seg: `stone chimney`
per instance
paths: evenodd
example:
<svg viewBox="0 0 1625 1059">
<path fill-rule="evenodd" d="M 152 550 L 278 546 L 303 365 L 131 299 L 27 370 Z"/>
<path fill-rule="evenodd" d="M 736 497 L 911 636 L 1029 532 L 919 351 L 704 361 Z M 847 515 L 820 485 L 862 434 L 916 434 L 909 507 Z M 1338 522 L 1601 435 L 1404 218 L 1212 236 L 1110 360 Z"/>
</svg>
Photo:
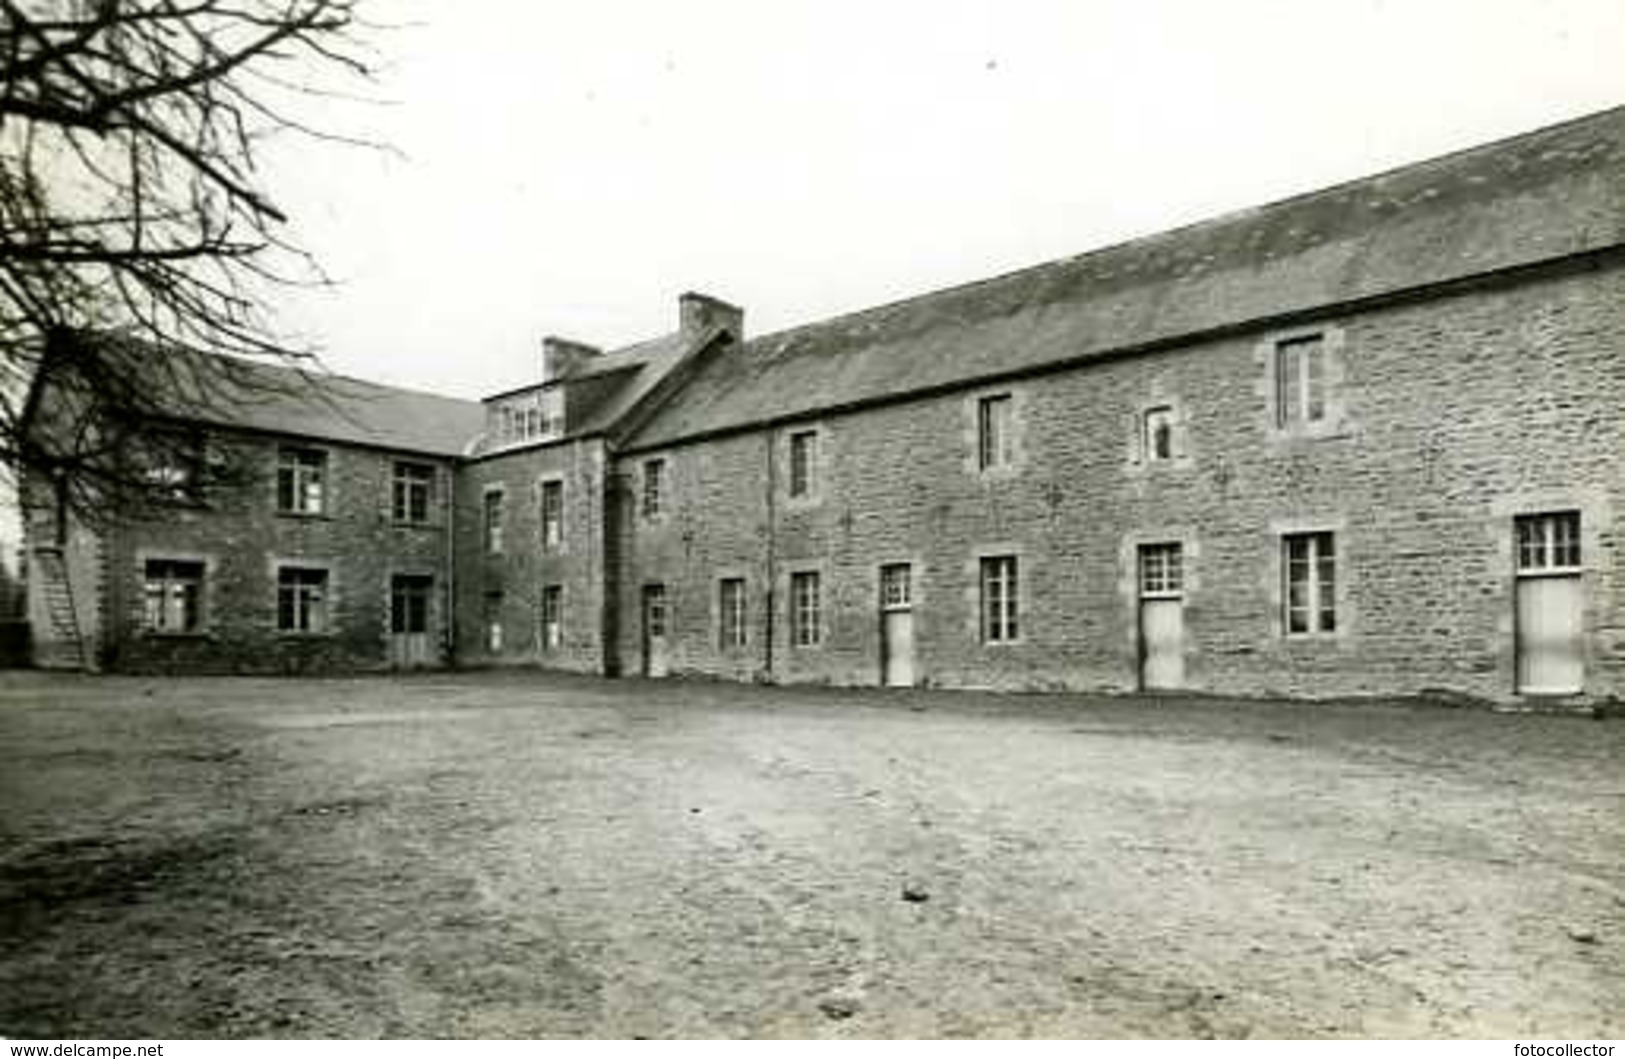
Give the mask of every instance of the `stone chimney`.
<svg viewBox="0 0 1625 1059">
<path fill-rule="evenodd" d="M 686 292 L 679 296 L 680 318 L 680 333 L 686 339 L 694 339 L 713 326 L 729 330 L 737 342 L 744 339 L 743 309 L 707 295 L 695 292 Z"/>
<path fill-rule="evenodd" d="M 545 336 L 542 342 L 541 381 L 545 383 L 565 378 L 577 372 L 590 360 L 601 355 L 602 351 L 596 347 L 554 336 Z"/>
</svg>

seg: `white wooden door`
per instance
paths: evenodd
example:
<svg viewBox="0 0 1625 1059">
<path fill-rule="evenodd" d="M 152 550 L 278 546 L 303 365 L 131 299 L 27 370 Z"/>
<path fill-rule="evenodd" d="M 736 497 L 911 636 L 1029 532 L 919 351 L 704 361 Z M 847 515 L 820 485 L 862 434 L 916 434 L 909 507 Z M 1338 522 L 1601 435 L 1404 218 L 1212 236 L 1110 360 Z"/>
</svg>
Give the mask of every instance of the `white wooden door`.
<svg viewBox="0 0 1625 1059">
<path fill-rule="evenodd" d="M 890 610 L 883 614 L 884 650 L 884 684 L 890 687 L 911 687 L 915 684 L 913 615 L 911 610 Z"/>
<path fill-rule="evenodd" d="M 1517 583 L 1517 682 L 1519 692 L 1529 694 L 1575 694 L 1584 689 L 1581 579 L 1577 576 L 1521 577 Z"/>
<path fill-rule="evenodd" d="M 664 584 L 648 584 L 643 590 L 644 675 L 650 677 L 664 677 L 669 674 L 668 631 L 668 613 L 666 592 Z"/>
<path fill-rule="evenodd" d="M 1146 690 L 1168 690 L 1184 687 L 1183 604 L 1180 598 L 1144 598 L 1141 602 L 1142 673 L 1141 684 Z"/>
</svg>

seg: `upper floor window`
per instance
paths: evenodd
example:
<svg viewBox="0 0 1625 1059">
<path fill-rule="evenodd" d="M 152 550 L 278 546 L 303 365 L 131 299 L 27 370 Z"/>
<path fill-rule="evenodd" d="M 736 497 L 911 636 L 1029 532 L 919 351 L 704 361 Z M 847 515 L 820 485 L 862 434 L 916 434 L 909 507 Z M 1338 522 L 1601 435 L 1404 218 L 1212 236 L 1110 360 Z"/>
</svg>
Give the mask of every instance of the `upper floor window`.
<svg viewBox="0 0 1625 1059">
<path fill-rule="evenodd" d="M 421 524 L 428 521 L 435 467 L 427 464 L 407 462 L 396 462 L 393 469 L 392 488 L 392 518 L 397 522 Z"/>
<path fill-rule="evenodd" d="M 664 459 L 650 459 L 643 463 L 642 496 L 642 512 L 645 518 L 652 518 L 662 514 L 665 502 L 664 492 L 665 464 Z"/>
<path fill-rule="evenodd" d="M 278 627 L 280 631 L 303 632 L 322 632 L 328 627 L 328 570 L 320 568 L 284 567 L 278 570 Z"/>
<path fill-rule="evenodd" d="M 1522 516 L 1516 520 L 1517 570 L 1521 574 L 1573 573 L 1581 568 L 1580 514 L 1578 510 Z"/>
<path fill-rule="evenodd" d="M 489 429 L 499 445 L 517 444 L 529 441 L 548 440 L 562 435 L 564 428 L 564 394 L 556 387 L 527 392 L 517 396 L 505 398 L 491 407 L 489 415 Z"/>
<path fill-rule="evenodd" d="M 1159 406 L 1147 410 L 1144 415 L 1144 428 L 1143 449 L 1147 462 L 1161 462 L 1173 460 L 1175 454 L 1174 437 L 1175 422 L 1173 409 L 1169 406 Z"/>
<path fill-rule="evenodd" d="M 490 554 L 498 554 L 502 552 L 504 543 L 505 493 L 500 489 L 493 489 L 485 492 L 483 499 L 483 538 L 485 551 Z"/>
<path fill-rule="evenodd" d="M 814 571 L 792 573 L 790 582 L 791 596 L 791 643 L 796 646 L 815 646 L 821 642 L 821 593 L 820 574 Z"/>
<path fill-rule="evenodd" d="M 308 515 L 325 514 L 327 501 L 325 486 L 327 466 L 327 453 L 320 449 L 284 447 L 279 450 L 277 477 L 277 507 L 280 512 Z"/>
<path fill-rule="evenodd" d="M 1278 426 L 1285 428 L 1294 424 L 1320 422 L 1326 418 L 1327 396 L 1325 343 L 1319 334 L 1279 341 L 1275 349 L 1276 403 Z"/>
<path fill-rule="evenodd" d="M 981 561 L 981 633 L 984 643 L 1014 642 L 1018 634 L 1019 587 L 1017 558 L 1013 556 L 984 557 Z"/>
<path fill-rule="evenodd" d="M 175 633 L 197 631 L 201 622 L 201 598 L 205 564 L 194 561 L 164 560 L 147 560 L 144 569 L 144 625 L 149 631 Z"/>
<path fill-rule="evenodd" d="M 746 581 L 742 578 L 725 578 L 719 582 L 719 647 L 726 648 L 745 646 L 747 634 L 746 615 Z"/>
<path fill-rule="evenodd" d="M 563 544 L 563 482 L 554 480 L 543 482 L 541 486 L 540 503 L 540 516 L 543 550 L 558 550 Z"/>
<path fill-rule="evenodd" d="M 812 494 L 814 487 L 814 476 L 816 464 L 817 432 L 812 430 L 793 432 L 789 438 L 789 496 L 794 497 L 805 497 Z"/>
<path fill-rule="evenodd" d="M 156 431 L 136 440 L 135 445 L 141 461 L 141 476 L 150 499 L 162 502 L 196 502 L 202 498 L 201 482 L 204 462 L 202 437 L 195 433 L 180 431 Z"/>
<path fill-rule="evenodd" d="M 1287 635 L 1333 634 L 1337 628 L 1336 587 L 1336 556 L 1334 536 L 1331 532 L 1287 534 L 1283 539 L 1284 559 L 1284 627 Z"/>
<path fill-rule="evenodd" d="M 984 470 L 1008 465 L 1013 461 L 1012 416 L 1013 401 L 1009 394 L 979 398 L 977 410 L 978 467 Z"/>
</svg>

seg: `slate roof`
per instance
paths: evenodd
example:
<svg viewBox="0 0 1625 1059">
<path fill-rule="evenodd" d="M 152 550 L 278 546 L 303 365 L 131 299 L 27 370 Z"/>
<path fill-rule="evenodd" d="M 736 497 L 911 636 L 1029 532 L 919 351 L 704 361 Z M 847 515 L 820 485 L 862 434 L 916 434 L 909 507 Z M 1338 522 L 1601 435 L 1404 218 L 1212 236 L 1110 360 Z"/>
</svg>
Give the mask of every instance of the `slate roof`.
<svg viewBox="0 0 1625 1059">
<path fill-rule="evenodd" d="M 868 401 L 1121 351 L 1151 343 L 1625 243 L 1625 106 L 1524 135 L 1037 267 L 753 339 L 713 355 L 637 433 L 631 444 L 643 448 Z"/>
<path fill-rule="evenodd" d="M 480 403 L 384 385 L 341 375 L 190 351 L 164 351 L 130 342 L 124 347 L 142 371 L 160 392 L 158 413 L 183 420 L 249 430 L 266 431 L 436 456 L 457 457 L 484 426 L 484 412 Z"/>
</svg>

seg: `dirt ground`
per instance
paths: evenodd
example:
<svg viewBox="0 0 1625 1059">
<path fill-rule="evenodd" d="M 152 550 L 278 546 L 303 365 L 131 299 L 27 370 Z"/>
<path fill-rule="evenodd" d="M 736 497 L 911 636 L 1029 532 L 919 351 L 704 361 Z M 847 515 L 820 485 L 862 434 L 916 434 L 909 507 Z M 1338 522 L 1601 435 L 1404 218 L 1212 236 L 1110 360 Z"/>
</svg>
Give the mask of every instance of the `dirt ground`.
<svg viewBox="0 0 1625 1059">
<path fill-rule="evenodd" d="M 57 1037 L 332 1036 L 1463 1036 L 1573 1038 L 1625 1036 L 1625 723 L 1392 705 L 1319 705 L 751 688 L 687 683 L 603 682 L 530 673 L 315 681 L 4 676 L 0 688 L 0 1035 Z"/>
</svg>

